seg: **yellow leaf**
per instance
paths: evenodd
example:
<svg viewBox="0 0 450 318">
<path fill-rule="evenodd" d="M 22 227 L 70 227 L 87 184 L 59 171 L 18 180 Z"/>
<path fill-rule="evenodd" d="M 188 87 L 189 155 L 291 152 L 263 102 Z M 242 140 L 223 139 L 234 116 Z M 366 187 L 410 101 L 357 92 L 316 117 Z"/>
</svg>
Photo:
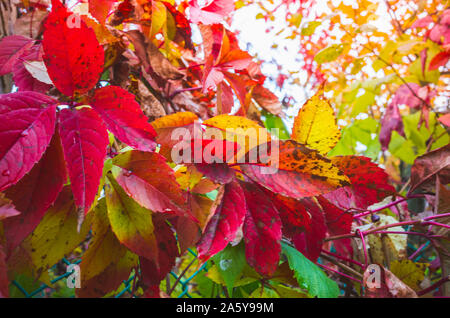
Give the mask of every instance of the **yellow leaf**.
<svg viewBox="0 0 450 318">
<path fill-rule="evenodd" d="M 167 115 L 157 119 L 151 123 L 154 129 L 169 128 L 179 127 L 183 126 L 188 125 L 198 120 L 198 116 L 191 112 L 179 112 L 173 114 Z"/>
<path fill-rule="evenodd" d="M 424 280 L 425 276 L 424 272 L 430 264 L 424 263 L 416 263 L 410 260 L 406 259 L 407 260 L 395 261 L 391 262 L 390 269 L 391 272 L 406 284 L 416 291 L 420 290 L 420 283 Z"/>
<path fill-rule="evenodd" d="M 161 30 L 166 23 L 167 15 L 166 6 L 162 3 L 157 1 L 153 1 L 152 4 L 152 16 L 151 23 L 150 38 L 153 39 L 156 34 Z"/>
<path fill-rule="evenodd" d="M 323 95 L 322 88 L 319 92 L 309 99 L 301 109 L 295 119 L 292 134 L 292 139 L 313 149 L 317 150 L 322 154 L 326 154 L 336 145 L 340 138 L 341 134 L 336 122 L 334 111 L 328 100 Z"/>
<path fill-rule="evenodd" d="M 90 220 L 92 213 L 87 214 L 79 233 L 77 229 L 78 216 L 71 192 L 70 187 L 66 186 L 62 191 L 54 205 L 47 211 L 44 217 L 32 234 L 28 236 L 23 245 L 28 251 L 39 276 L 55 264 L 84 240 L 90 228 Z"/>
</svg>

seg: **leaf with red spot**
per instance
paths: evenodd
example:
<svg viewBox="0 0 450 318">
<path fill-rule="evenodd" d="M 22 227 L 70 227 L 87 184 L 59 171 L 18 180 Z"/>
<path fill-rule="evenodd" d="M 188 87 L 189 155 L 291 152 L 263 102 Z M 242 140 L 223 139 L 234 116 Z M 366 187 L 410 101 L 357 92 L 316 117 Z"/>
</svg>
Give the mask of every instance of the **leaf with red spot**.
<svg viewBox="0 0 450 318">
<path fill-rule="evenodd" d="M 281 221 L 277 210 L 269 198 L 256 184 L 247 182 L 240 182 L 244 194 L 247 208 L 243 229 L 245 244 L 245 251 L 248 264 L 255 268 L 255 270 L 264 276 L 271 276 L 275 271 L 278 265 L 280 259 L 282 230 L 281 225 Z"/>
<path fill-rule="evenodd" d="M 9 255 L 35 228 L 39 223 L 49 207 L 53 204 L 67 179 L 67 175 L 65 165 L 59 134 L 55 133 L 51 142 L 45 153 L 41 159 L 33 168 L 30 172 L 15 185 L 5 191 L 6 197 L 11 200 L 17 210 L 21 212 L 19 215 L 3 220 L 5 235 L 7 243 L 7 251 Z"/>
<path fill-rule="evenodd" d="M 0 42 L 0 76 L 13 72 L 13 67 L 25 50 L 26 50 L 32 46 L 35 40 L 19 35 L 13 35 L 2 38 Z"/>
<path fill-rule="evenodd" d="M 205 261 L 225 248 L 229 242 L 234 240 L 238 231 L 242 226 L 246 212 L 246 201 L 241 186 L 235 181 L 227 184 L 221 188 L 211 209 L 211 216 L 203 232 L 203 234 L 197 246 L 200 260 Z"/>
<path fill-rule="evenodd" d="M 286 196 L 298 199 L 314 196 L 329 192 L 341 187 L 349 185 L 349 179 L 344 175 L 340 169 L 329 160 L 321 155 L 315 150 L 310 149 L 292 140 L 279 140 L 279 147 L 276 143 L 270 144 L 268 143 L 259 145 L 257 149 L 261 162 L 267 162 L 267 164 L 242 164 L 240 166 L 247 176 L 271 191 Z"/>
<path fill-rule="evenodd" d="M 154 151 L 156 147 L 155 137 L 156 133 L 153 127 L 148 123 L 147 118 L 142 111 L 139 105 L 136 101 L 134 95 L 118 86 L 109 86 L 96 90 L 91 103 L 92 107 L 98 112 L 106 124 L 108 129 L 121 141 L 139 150 L 146 151 Z"/>
<path fill-rule="evenodd" d="M 191 22 L 196 23 L 201 23 L 206 25 L 218 23 L 222 22 L 223 19 L 235 9 L 234 0 L 213 0 L 207 1 L 204 5 L 200 5 L 197 0 L 191 0 L 189 3 L 190 10 L 190 14 Z"/>
<path fill-rule="evenodd" d="M 116 178 L 117 181 L 130 196 L 140 205 L 154 212 L 175 213 L 181 215 L 186 215 L 185 204 L 185 198 L 177 182 L 172 169 L 163 157 L 157 153 L 143 152 L 134 150 L 126 152 L 120 154 L 113 159 L 113 164 L 121 168 Z"/>
<path fill-rule="evenodd" d="M 16 183 L 39 161 L 48 145 L 54 132 L 56 111 L 55 100 L 39 93 L 33 92 L 18 92 L 14 93 L 0 95 L 0 191 L 4 190 L 10 186 Z"/>
<path fill-rule="evenodd" d="M 88 27 L 84 21 L 78 16 L 70 12 L 61 4 L 59 0 L 52 0 L 52 11 L 46 20 L 42 43 L 44 51 L 44 61 L 49 75 L 57 89 L 67 96 L 86 93 L 96 85 L 103 70 L 104 58 L 104 52 L 97 39 L 94 30 Z"/>
<path fill-rule="evenodd" d="M 388 176 L 385 171 L 376 164 L 371 162 L 370 158 L 359 156 L 353 156 L 340 156 L 331 158 L 332 163 L 343 171 L 345 175 L 349 177 L 351 185 L 336 190 L 323 195 L 326 199 L 336 206 L 344 210 L 351 209 L 365 210 L 368 206 L 381 201 L 386 197 L 395 193 L 395 189 L 388 183 Z"/>
<path fill-rule="evenodd" d="M 84 107 L 79 109 L 63 109 L 60 113 L 59 119 L 60 127 L 60 133 L 64 151 L 64 156 L 67 163 L 74 199 L 77 206 L 86 214 L 89 210 L 98 190 L 108 143 L 108 137 L 106 128 L 97 113 L 91 108 Z"/>
<path fill-rule="evenodd" d="M 322 209 L 315 201 L 309 198 L 307 198 L 302 200 L 302 203 L 308 212 L 311 216 L 311 223 L 309 227 L 305 232 L 298 234 L 293 238 L 293 242 L 296 248 L 309 259 L 314 262 L 316 262 L 319 256 L 322 249 L 323 241 L 326 235 L 327 230 L 324 215 Z"/>
</svg>

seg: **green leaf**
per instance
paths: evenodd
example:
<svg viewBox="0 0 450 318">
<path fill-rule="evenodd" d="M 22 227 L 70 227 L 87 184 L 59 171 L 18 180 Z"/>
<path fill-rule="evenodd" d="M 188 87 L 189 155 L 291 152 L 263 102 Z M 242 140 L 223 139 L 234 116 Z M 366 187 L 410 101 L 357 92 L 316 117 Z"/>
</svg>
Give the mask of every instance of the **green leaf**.
<svg viewBox="0 0 450 318">
<path fill-rule="evenodd" d="M 414 146 L 411 140 L 406 139 L 400 135 L 396 131 L 392 131 L 391 140 L 389 144 L 389 152 L 403 161 L 408 164 L 412 164 L 417 156 L 414 150 Z"/>
<path fill-rule="evenodd" d="M 233 288 L 236 281 L 241 275 L 246 264 L 245 255 L 245 250 L 243 244 L 239 244 L 238 246 L 234 246 L 229 245 L 223 250 L 217 254 L 212 258 L 216 265 L 218 271 L 222 277 L 224 281 L 230 295 L 232 295 Z"/>
<path fill-rule="evenodd" d="M 295 277 L 302 288 L 306 289 L 311 296 L 322 298 L 335 298 L 339 296 L 340 292 L 337 283 L 332 280 L 316 265 L 309 260 L 301 253 L 299 251 L 283 242 L 282 243 L 282 253 L 287 257 L 290 268 L 295 272 Z"/>
<path fill-rule="evenodd" d="M 338 57 L 344 52 L 345 46 L 344 44 L 334 44 L 318 52 L 314 58 L 314 59 L 318 64 L 322 64 L 324 63 L 333 61 Z"/>
<path fill-rule="evenodd" d="M 301 35 L 304 36 L 311 36 L 315 31 L 318 26 L 322 24 L 321 23 L 320 21 L 310 21 L 303 27 L 302 27 L 301 31 Z"/>
<path fill-rule="evenodd" d="M 263 110 L 262 113 L 263 114 L 265 118 L 264 123 L 267 130 L 269 130 L 273 128 L 277 128 L 279 133 L 279 134 L 278 138 L 283 140 L 288 139 L 290 139 L 290 135 L 288 130 L 286 126 L 281 118 Z"/>
</svg>

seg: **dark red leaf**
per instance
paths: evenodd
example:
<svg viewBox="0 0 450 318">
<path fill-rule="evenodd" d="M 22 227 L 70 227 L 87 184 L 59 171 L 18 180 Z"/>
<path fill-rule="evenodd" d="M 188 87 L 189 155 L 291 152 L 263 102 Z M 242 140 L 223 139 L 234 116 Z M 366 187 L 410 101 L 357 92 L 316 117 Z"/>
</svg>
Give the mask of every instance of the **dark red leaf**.
<svg viewBox="0 0 450 318">
<path fill-rule="evenodd" d="M 143 283 L 147 286 L 159 285 L 160 281 L 165 278 L 175 264 L 176 257 L 179 255 L 177 243 L 175 236 L 163 217 L 159 215 L 153 215 L 153 221 L 158 248 L 159 255 L 158 256 L 158 262 L 142 257 L 139 258 L 140 262 L 141 275 L 140 277 Z"/>
<path fill-rule="evenodd" d="M 226 184 L 220 191 L 211 209 L 211 216 L 203 232 L 203 234 L 198 244 L 199 259 L 205 261 L 225 248 L 229 242 L 232 242 L 235 238 L 238 231 L 242 226 L 246 212 L 246 203 L 241 186 L 235 180 L 233 182 Z"/>
<path fill-rule="evenodd" d="M 293 242 L 296 248 L 309 259 L 314 262 L 316 262 L 321 253 L 324 237 L 325 239 L 327 228 L 326 230 L 325 220 L 322 209 L 316 202 L 309 198 L 300 200 L 306 209 L 311 215 L 311 223 L 309 229 L 302 233 L 298 234 L 293 238 Z"/>
<path fill-rule="evenodd" d="M 55 201 L 63 186 L 67 179 L 64 159 L 59 134 L 55 133 L 49 146 L 42 158 L 25 177 L 20 180 L 17 184 L 5 191 L 6 196 L 11 199 L 17 210 L 21 212 L 19 215 L 3 220 L 5 234 L 7 245 L 7 251 L 8 255 L 32 232 L 39 223 L 47 210 Z"/>
<path fill-rule="evenodd" d="M 277 210 L 268 197 L 256 184 L 247 182 L 240 182 L 241 186 L 244 192 L 247 209 L 243 229 L 246 256 L 248 264 L 255 268 L 256 271 L 265 276 L 270 276 L 276 271 L 280 259 L 282 231 L 281 226 L 281 221 Z"/>
<path fill-rule="evenodd" d="M 72 96 L 76 93 L 83 94 L 93 88 L 97 83 L 103 69 L 104 59 L 104 52 L 97 39 L 93 29 L 89 28 L 83 20 L 78 16 L 71 13 L 61 4 L 59 0 L 52 0 L 52 11 L 46 20 L 42 43 L 44 51 L 44 61 L 46 65 L 48 73 L 54 84 L 59 91 L 68 96 Z"/>
<path fill-rule="evenodd" d="M 35 40 L 18 35 L 11 35 L 3 38 L 0 42 L 0 76 L 7 74 L 12 72 L 13 66 L 17 60 L 23 53 L 24 51 L 32 46 Z"/>
<path fill-rule="evenodd" d="M 85 214 L 89 211 L 91 205 L 97 193 L 101 176 L 108 143 L 108 135 L 105 126 L 95 111 L 90 108 L 84 107 L 80 109 L 63 109 L 60 113 L 59 121 L 61 138 L 64 151 L 64 156 L 67 163 L 75 204 L 83 210 Z"/>
<path fill-rule="evenodd" d="M 411 193 L 418 189 L 427 189 L 430 191 L 434 191 L 436 181 L 436 177 L 439 177 L 441 185 L 450 183 L 450 144 L 443 147 L 439 148 L 417 158 L 416 159 L 411 169 L 411 185 L 409 193 Z"/>
<path fill-rule="evenodd" d="M 325 199 L 319 195 L 318 200 L 324 212 L 327 226 L 329 234 L 333 236 L 338 235 L 347 234 L 351 232 L 353 218 L 352 214 L 341 209 L 330 203 Z M 351 245 L 351 241 L 349 238 L 333 241 L 336 251 L 342 255 L 353 255 L 353 250 Z"/>
<path fill-rule="evenodd" d="M 18 92 L 8 94 L 0 95 L 0 191 L 4 190 L 10 186 L 16 183 L 39 161 L 48 145 L 54 132 L 56 111 L 55 101 L 51 98 L 36 92 Z"/>
</svg>

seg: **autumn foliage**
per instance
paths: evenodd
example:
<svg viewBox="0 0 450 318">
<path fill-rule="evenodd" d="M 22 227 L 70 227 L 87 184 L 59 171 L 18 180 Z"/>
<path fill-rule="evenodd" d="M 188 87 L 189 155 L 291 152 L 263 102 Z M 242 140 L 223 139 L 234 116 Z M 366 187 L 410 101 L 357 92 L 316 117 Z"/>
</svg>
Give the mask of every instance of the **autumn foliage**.
<svg viewBox="0 0 450 318">
<path fill-rule="evenodd" d="M 385 1 L 355 0 L 353 5 L 327 3 L 329 12 L 316 11 L 321 1 L 282 1 L 223 0 L 197 1 L 135 0 L 43 1 L 10 1 L 16 13 L 8 17 L 15 24 L 14 33 L 4 33 L 0 43 L 0 72 L 2 76 L 0 102 L 0 297 L 16 296 L 15 281 L 51 283 L 50 270 L 64 258 L 80 261 L 81 287 L 74 290 L 76 297 L 114 297 L 123 281 L 134 275 L 131 294 L 138 297 L 172 297 L 185 294 L 170 272 L 194 274 L 189 293 L 198 297 L 389 297 L 450 296 L 449 192 L 450 174 L 448 63 L 450 56 L 450 9 L 445 1 Z M 301 69 L 290 69 L 289 61 L 260 61 L 251 50 L 244 50 L 239 30 L 232 27 L 233 15 L 251 4 L 259 8 L 254 21 L 263 21 L 268 33 L 280 26 L 271 49 L 278 50 L 277 36 L 297 44 L 302 60 Z M 381 270 L 379 286 L 370 283 L 373 263 Z M 308 92 L 301 102 L 289 92 L 303 88 Z M 173 150 L 181 150 L 191 161 L 177 162 Z M 275 64 L 276 74 L 265 75 L 262 70 L 265 64 Z M 393 27 L 378 30 L 380 14 Z M 181 131 L 190 136 L 182 143 L 174 135 Z M 256 149 L 259 155 L 256 161 L 248 160 Z"/>
</svg>

